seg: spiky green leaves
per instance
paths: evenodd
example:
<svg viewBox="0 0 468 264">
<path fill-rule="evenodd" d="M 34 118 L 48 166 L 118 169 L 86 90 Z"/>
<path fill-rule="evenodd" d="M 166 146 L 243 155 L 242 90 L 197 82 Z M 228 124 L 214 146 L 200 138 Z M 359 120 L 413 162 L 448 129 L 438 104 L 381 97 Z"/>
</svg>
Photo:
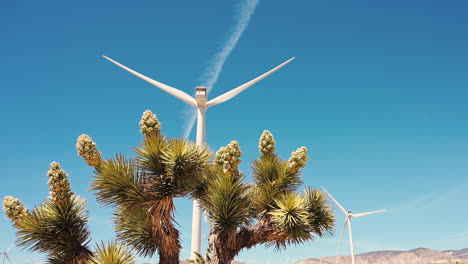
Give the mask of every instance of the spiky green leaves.
<svg viewBox="0 0 468 264">
<path fill-rule="evenodd" d="M 157 199 L 161 197 L 176 196 L 183 196 L 195 190 L 196 186 L 200 184 L 206 170 L 209 169 L 209 164 L 212 154 L 206 146 L 197 146 L 193 143 L 184 139 L 166 139 L 160 136 L 147 138 L 135 151 L 137 155 L 136 162 L 136 166 L 143 171 L 145 178 L 144 184 L 145 192 L 151 196 Z"/>
<path fill-rule="evenodd" d="M 261 136 L 259 142 L 259 148 L 260 152 L 264 155 L 272 154 L 276 150 L 275 147 L 276 142 L 273 137 L 273 136 L 268 130 L 264 130 L 264 131 Z"/>
<path fill-rule="evenodd" d="M 107 206 L 123 206 L 126 208 L 131 208 L 135 206 L 140 206 L 147 201 L 141 187 L 143 180 L 138 170 L 130 160 L 125 158 L 123 155 L 117 155 L 115 158 L 102 162 L 99 169 L 96 173 L 94 180 L 91 184 L 91 190 L 96 191 L 97 201 Z"/>
<path fill-rule="evenodd" d="M 90 166 L 94 167 L 98 167 L 100 164 L 102 160 L 100 153 L 97 149 L 96 144 L 88 135 L 84 134 L 82 134 L 77 138 L 77 142 L 76 146 L 78 153 L 78 155 L 82 157 L 87 163 Z"/>
<path fill-rule="evenodd" d="M 276 208 L 270 212 L 272 222 L 276 226 L 277 230 L 275 235 L 276 237 L 274 244 L 279 248 L 286 246 L 286 244 L 295 244 L 302 243 L 311 238 L 312 236 L 308 228 L 310 225 L 309 216 L 305 199 L 300 194 L 289 192 L 275 199 Z"/>
<path fill-rule="evenodd" d="M 188 140 L 178 139 L 170 139 L 162 152 L 162 161 L 164 165 L 166 175 L 174 179 L 175 188 L 186 193 L 191 192 L 199 183 L 205 171 L 208 167 L 208 162 L 211 158 L 211 153 L 206 146 L 198 146 Z"/>
<path fill-rule="evenodd" d="M 328 199 L 327 195 L 320 190 L 315 189 L 311 188 L 306 188 L 304 192 L 304 198 L 306 202 L 306 209 L 309 214 L 310 228 L 309 226 L 310 231 L 315 233 L 320 236 L 332 235 L 334 231 L 335 219 L 336 221 L 333 211 L 332 206 Z"/>
<path fill-rule="evenodd" d="M 50 200 L 46 201 L 41 205 L 31 210 L 30 212 L 17 226 L 18 245 L 24 247 L 29 248 L 30 250 L 48 253 L 52 256 L 60 256 L 65 260 L 70 260 L 76 258 L 83 258 L 83 256 L 91 256 L 92 254 L 88 247 L 90 233 L 87 225 L 88 221 L 88 217 L 85 206 L 85 201 L 76 196 L 72 198 L 58 202 Z"/>
<path fill-rule="evenodd" d="M 255 183 L 253 201 L 256 207 L 257 212 L 261 212 L 268 211 L 274 207 L 274 200 L 278 198 L 278 196 L 287 192 L 296 190 L 302 183 L 302 179 L 299 173 L 290 170 L 287 162 L 274 154 L 264 155 L 259 157 L 259 159 L 252 162 L 252 172 Z"/>
<path fill-rule="evenodd" d="M 204 205 L 209 213 L 209 217 L 211 221 L 214 231 L 219 232 L 227 232 L 234 231 L 239 227 L 248 223 L 251 221 L 251 203 L 249 189 L 249 185 L 244 180 L 242 176 L 233 177 L 230 173 L 220 170 L 218 170 L 215 176 L 208 185 L 206 197 L 204 201 Z"/>
<path fill-rule="evenodd" d="M 135 164 L 136 166 L 149 174 L 156 176 L 159 175 L 164 174 L 165 170 L 162 158 L 162 153 L 164 148 L 166 147 L 167 141 L 163 136 L 159 136 L 157 137 L 153 137 L 147 138 L 134 150 L 137 155 L 135 159 Z"/>
<path fill-rule="evenodd" d="M 327 196 L 323 194 L 320 190 L 316 190 L 311 188 L 306 188 L 304 193 L 288 192 L 275 199 L 275 209 L 269 212 L 272 222 L 275 226 L 275 239 L 269 243 L 274 244 L 278 249 L 284 247 L 288 244 L 297 244 L 305 242 L 306 240 L 313 239 L 315 235 L 322 236 L 333 234 L 335 221 L 331 205 L 328 200 Z"/>
<path fill-rule="evenodd" d="M 223 169 L 232 174 L 237 174 L 238 172 L 238 166 L 241 162 L 240 158 L 242 155 L 242 153 L 239 146 L 237 141 L 232 141 L 225 147 L 221 147 L 216 153 L 215 159 L 215 163 L 222 167 Z"/>
<path fill-rule="evenodd" d="M 160 238 L 152 235 L 150 228 L 146 223 L 147 219 L 148 208 L 144 207 L 136 208 L 130 211 L 119 207 L 114 215 L 115 230 L 117 234 L 117 238 L 131 246 L 137 253 L 150 258 L 156 252 L 160 245 Z"/>
<path fill-rule="evenodd" d="M 48 178 L 49 178 L 48 182 L 50 197 L 53 201 L 58 202 L 69 199 L 73 194 L 71 191 L 70 185 L 68 179 L 68 174 L 61 168 L 60 164 L 56 162 L 52 162 L 50 165 L 50 169 L 47 174 Z"/>
<path fill-rule="evenodd" d="M 140 120 L 139 124 L 141 128 L 141 133 L 146 136 L 144 137 L 156 136 L 160 135 L 161 125 L 161 124 L 157 118 L 157 116 L 149 110 L 147 110 L 143 113 L 141 121 Z"/>
<path fill-rule="evenodd" d="M 102 242 L 99 244 L 97 244 L 95 257 L 91 259 L 90 263 L 95 264 L 136 264 L 136 258 L 128 248 L 122 244 L 117 243 L 113 242 L 106 243 Z"/>
<path fill-rule="evenodd" d="M 188 262 L 194 264 L 204 264 L 211 263 L 211 252 L 210 248 L 207 248 L 207 250 L 205 254 L 205 257 L 203 257 L 200 253 L 195 251 L 194 254 L 195 254 L 195 258 L 193 259 L 187 259 Z"/>
<path fill-rule="evenodd" d="M 300 170 L 301 169 L 305 167 L 305 164 L 308 160 L 307 152 L 307 148 L 305 147 L 301 147 L 296 150 L 297 151 L 292 152 L 290 159 L 288 161 L 288 166 L 291 171 L 295 173 L 299 172 Z"/>
<path fill-rule="evenodd" d="M 18 223 L 27 215 L 27 211 L 24 206 L 22 202 L 18 199 L 13 197 L 14 196 L 5 196 L 3 200 L 3 209 L 7 218 L 13 221 L 13 222 Z"/>
<path fill-rule="evenodd" d="M 118 238 L 130 245 L 139 253 L 150 256 L 158 250 L 161 263 L 177 263 L 181 247 L 178 230 L 174 226 L 173 214 L 175 209 L 172 205 L 174 197 L 195 196 L 195 192 L 200 192 L 199 184 L 206 179 L 204 171 L 211 169 L 210 161 L 212 154 L 206 146 L 198 146 L 184 139 L 168 139 L 160 134 L 160 124 L 155 115 L 149 111 L 144 112 L 140 125 L 145 138 L 141 144 L 133 151 L 138 155 L 132 159 L 128 159 L 119 154 L 115 158 L 102 162 L 96 170 L 96 174 L 91 186 L 92 190 L 96 192 L 97 200 L 107 206 L 112 206 L 116 208 L 115 224 Z"/>
</svg>

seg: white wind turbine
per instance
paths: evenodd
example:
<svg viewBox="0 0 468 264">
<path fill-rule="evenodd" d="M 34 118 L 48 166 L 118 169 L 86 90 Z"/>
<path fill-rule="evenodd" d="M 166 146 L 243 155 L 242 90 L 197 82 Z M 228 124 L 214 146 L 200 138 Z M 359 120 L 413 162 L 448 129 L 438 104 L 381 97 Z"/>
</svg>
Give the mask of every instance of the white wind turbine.
<svg viewBox="0 0 468 264">
<path fill-rule="evenodd" d="M 6 263 L 5 262 L 5 259 L 6 261 L 7 259 L 10 264 L 11 262 L 9 258 L 8 253 L 13 246 L 13 244 L 11 244 L 7 250 L 3 252 L 0 252 L 0 255 L 3 255 L 3 259 L 2 264 Z"/>
<path fill-rule="evenodd" d="M 326 189 L 322 186 L 323 189 L 341 210 L 345 215 L 346 217 L 340 237 L 339 241 L 339 245 L 340 245 L 346 228 L 346 225 L 348 225 L 349 231 L 349 236 L 351 255 L 352 264 L 355 264 L 355 256 L 353 240 L 352 227 L 351 218 L 354 217 L 359 217 L 372 214 L 381 212 L 386 211 L 386 209 L 375 211 L 364 213 L 354 214 L 350 211 L 346 211 L 343 206 L 340 205 Z"/>
<path fill-rule="evenodd" d="M 206 142 L 206 126 L 205 115 L 207 108 L 227 101 L 263 79 L 292 61 L 294 57 L 286 61 L 269 71 L 244 84 L 241 85 L 207 102 L 207 94 L 206 87 L 196 87 L 196 94 L 195 98 L 182 91 L 152 79 L 137 72 L 105 56 L 102 56 L 106 59 L 118 66 L 142 79 L 194 107 L 197 108 L 197 124 L 196 145 L 204 145 Z M 193 260 L 196 256 L 194 252 L 201 252 L 201 209 L 198 201 L 194 199 L 193 204 L 192 229 L 191 252 L 191 257 Z"/>
</svg>

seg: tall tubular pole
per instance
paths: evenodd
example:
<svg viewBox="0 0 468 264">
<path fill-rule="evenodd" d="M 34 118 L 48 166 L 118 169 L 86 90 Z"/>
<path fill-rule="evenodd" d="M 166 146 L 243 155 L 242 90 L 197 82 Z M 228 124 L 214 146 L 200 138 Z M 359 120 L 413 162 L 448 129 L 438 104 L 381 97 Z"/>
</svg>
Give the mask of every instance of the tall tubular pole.
<svg viewBox="0 0 468 264">
<path fill-rule="evenodd" d="M 201 236 L 202 210 L 200 204 L 198 200 L 194 200 L 193 203 L 192 229 L 191 250 L 191 260 L 196 258 L 195 252 L 201 253 Z M 198 114 L 197 121 L 197 127 L 196 142 L 197 146 L 204 145 L 206 142 L 206 106 L 200 104 L 197 109 Z M 206 97 L 206 91 L 205 94 Z"/>
<path fill-rule="evenodd" d="M 351 216 L 348 221 L 349 234 L 350 242 L 351 255 L 352 264 L 355 264 L 355 256 L 353 240 L 352 225 L 351 220 Z"/>
</svg>

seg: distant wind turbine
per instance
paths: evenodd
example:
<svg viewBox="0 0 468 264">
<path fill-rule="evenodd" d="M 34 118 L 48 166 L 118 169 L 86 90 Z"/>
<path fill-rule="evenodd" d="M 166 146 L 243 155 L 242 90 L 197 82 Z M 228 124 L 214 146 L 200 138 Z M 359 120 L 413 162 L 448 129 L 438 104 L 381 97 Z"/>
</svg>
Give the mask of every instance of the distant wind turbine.
<svg viewBox="0 0 468 264">
<path fill-rule="evenodd" d="M 359 217 L 372 214 L 381 212 L 386 211 L 386 209 L 370 212 L 364 213 L 354 214 L 350 211 L 346 211 L 343 206 L 340 205 L 326 189 L 322 186 L 322 188 L 335 203 L 345 215 L 346 217 L 340 237 L 339 241 L 339 245 L 340 245 L 347 225 L 349 229 L 349 236 L 351 255 L 352 264 L 355 264 L 355 256 L 353 240 L 352 227 L 351 218 L 354 217 Z M 338 262 L 338 257 L 337 260 Z"/>
<path fill-rule="evenodd" d="M 102 56 L 106 59 L 118 66 L 142 79 L 166 92 L 179 99 L 196 108 L 198 112 L 197 119 L 197 126 L 196 145 L 204 145 L 206 142 L 206 126 L 205 115 L 207 108 L 224 102 L 234 97 L 251 86 L 255 84 L 292 61 L 294 57 L 286 61 L 269 71 L 255 78 L 250 81 L 235 88 L 207 102 L 207 91 L 206 87 L 196 87 L 196 94 L 195 98 L 182 91 L 152 79 L 137 72 L 105 56 Z M 201 252 L 201 209 L 198 201 L 194 199 L 193 204 L 192 229 L 192 235 L 191 248 L 192 260 L 197 256 L 193 252 Z"/>
<path fill-rule="evenodd" d="M 9 260 L 8 261 L 10 264 L 11 262 L 9 258 L 8 253 L 13 246 L 13 244 L 11 244 L 7 250 L 3 252 L 0 253 L 0 255 L 3 255 L 3 259 L 2 264 L 6 263 L 5 262 L 5 260 Z"/>
</svg>

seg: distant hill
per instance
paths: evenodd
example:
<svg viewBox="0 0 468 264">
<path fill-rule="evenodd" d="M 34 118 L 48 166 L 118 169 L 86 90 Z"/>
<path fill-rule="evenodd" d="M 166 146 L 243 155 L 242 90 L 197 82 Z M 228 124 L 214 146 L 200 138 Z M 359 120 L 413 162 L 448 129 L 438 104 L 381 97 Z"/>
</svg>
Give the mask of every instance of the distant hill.
<svg viewBox="0 0 468 264">
<path fill-rule="evenodd" d="M 241 262 L 236 261 L 232 261 L 232 263 L 230 264 L 246 264 Z M 190 262 L 186 261 L 181 261 L 180 264 L 190 264 Z"/>
<path fill-rule="evenodd" d="M 180 264 L 191 264 L 190 262 L 186 261 L 180 261 Z M 234 261 L 233 260 L 232 264 L 245 264 L 245 263 Z M 142 263 L 145 264 L 158 264 L 156 263 Z"/>
<path fill-rule="evenodd" d="M 434 264 L 449 263 L 468 264 L 468 249 L 439 251 L 425 248 L 419 248 L 407 251 L 379 251 L 360 254 L 356 255 L 356 263 L 359 264 Z M 338 259 L 338 264 L 346 264 L 351 263 L 351 256 L 337 256 L 335 257 L 313 258 L 297 262 L 296 264 L 335 264 Z"/>
</svg>

